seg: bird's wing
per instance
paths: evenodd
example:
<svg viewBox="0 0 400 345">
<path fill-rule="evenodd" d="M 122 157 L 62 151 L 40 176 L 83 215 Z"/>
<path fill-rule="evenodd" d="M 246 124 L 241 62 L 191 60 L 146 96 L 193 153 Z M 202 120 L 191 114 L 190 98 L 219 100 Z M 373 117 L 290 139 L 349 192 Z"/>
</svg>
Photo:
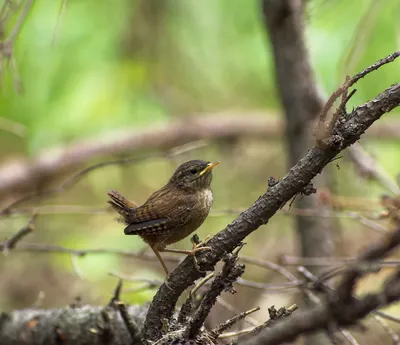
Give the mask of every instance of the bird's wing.
<svg viewBox="0 0 400 345">
<path fill-rule="evenodd" d="M 134 219 L 132 219 L 130 224 L 125 228 L 124 233 L 128 235 L 138 235 L 142 234 L 151 235 L 159 235 L 181 226 L 190 221 L 191 218 L 190 211 L 195 205 L 196 200 L 194 196 L 188 195 L 183 195 L 180 193 L 174 193 L 167 189 L 162 188 L 162 189 L 152 194 L 144 205 L 140 206 L 136 210 Z"/>
</svg>

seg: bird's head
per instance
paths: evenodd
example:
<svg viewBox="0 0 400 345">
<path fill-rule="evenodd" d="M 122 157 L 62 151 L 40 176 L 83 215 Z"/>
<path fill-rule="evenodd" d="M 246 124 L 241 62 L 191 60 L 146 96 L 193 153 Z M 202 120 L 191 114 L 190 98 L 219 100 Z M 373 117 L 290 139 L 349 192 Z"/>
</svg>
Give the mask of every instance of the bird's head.
<svg viewBox="0 0 400 345">
<path fill-rule="evenodd" d="M 209 188 L 211 183 L 212 177 L 212 169 L 220 163 L 219 161 L 213 162 L 206 161 L 202 160 L 192 160 L 187 162 L 180 165 L 176 170 L 170 180 L 170 184 L 171 183 L 180 188 L 191 191 L 195 191 Z"/>
</svg>

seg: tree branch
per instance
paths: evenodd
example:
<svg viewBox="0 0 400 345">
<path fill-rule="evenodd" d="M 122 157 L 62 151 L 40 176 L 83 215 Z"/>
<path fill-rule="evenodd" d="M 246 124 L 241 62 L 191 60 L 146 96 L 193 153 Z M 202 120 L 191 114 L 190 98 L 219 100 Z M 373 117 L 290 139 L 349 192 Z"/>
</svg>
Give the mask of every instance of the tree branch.
<svg viewBox="0 0 400 345">
<path fill-rule="evenodd" d="M 162 337 L 162 320 L 170 318 L 179 297 L 187 287 L 191 285 L 197 279 L 205 275 L 202 271 L 211 270 L 224 254 L 230 252 L 237 247 L 244 238 L 264 224 L 287 202 L 309 184 L 312 179 L 328 164 L 334 159 L 337 154 L 358 140 L 365 130 L 383 115 L 400 105 L 400 84 L 395 84 L 370 101 L 356 108 L 347 121 L 338 125 L 336 129 L 336 134 L 331 136 L 327 142 L 327 146 L 323 148 L 315 146 L 276 184 L 268 189 L 254 204 L 230 224 L 206 243 L 212 250 L 198 254 L 198 262 L 201 271 L 197 270 L 194 265 L 192 258 L 185 259 L 160 288 L 154 298 L 145 321 L 144 330 L 144 335 L 147 340 L 153 341 Z"/>
<path fill-rule="evenodd" d="M 346 273 L 346 274 L 339 285 L 338 290 L 334 291 L 327 301 L 315 307 L 298 313 L 287 320 L 273 326 L 269 329 L 262 332 L 259 336 L 248 339 L 240 343 L 243 345 L 259 345 L 263 344 L 276 345 L 293 341 L 301 334 L 309 334 L 324 329 L 339 329 L 343 327 L 354 325 L 361 319 L 376 309 L 386 306 L 400 299 L 400 270 L 397 270 L 386 282 L 381 292 L 373 293 L 368 294 L 358 299 L 352 296 L 353 287 L 356 280 L 367 273 L 367 271 L 362 271 L 355 266 Z M 396 247 L 400 245 L 400 228 L 390 235 L 366 249 L 358 258 L 361 260 L 375 260 L 387 255 Z"/>
<path fill-rule="evenodd" d="M 278 119 L 278 114 L 272 117 L 269 113 L 262 111 L 258 112 L 249 112 L 245 114 L 230 112 L 218 114 L 203 114 L 197 117 L 174 122 L 166 125 L 155 126 L 140 132 L 133 128 L 126 131 L 116 131 L 106 137 L 96 137 L 89 140 L 73 143 L 65 147 L 54 148 L 40 153 L 38 157 L 32 160 L 23 159 L 11 162 L 0 166 L 0 201 L 6 197 L 10 198 L 10 194 L 25 193 L 30 192 L 58 178 L 63 174 L 72 170 L 89 161 L 103 156 L 127 153 L 131 154 L 142 149 L 162 150 L 201 139 L 213 140 L 231 137 L 256 137 L 262 139 L 278 139 L 282 137 L 283 125 L 282 120 Z M 394 120 L 386 123 L 381 123 L 368 130 L 367 135 L 373 138 L 400 138 L 400 121 Z"/>
<path fill-rule="evenodd" d="M 104 308 L 98 307 L 83 306 L 78 308 L 70 307 L 63 309 L 52 309 L 48 310 L 30 309 L 17 310 L 9 313 L 4 313 L 0 312 L 0 343 L 4 344 L 57 345 L 65 343 L 77 345 L 89 344 L 94 345 L 102 345 L 106 344 L 121 345 L 131 344 L 140 345 L 140 343 L 132 342 L 132 338 L 118 309 L 109 307 Z M 139 306 L 128 306 L 127 311 L 130 318 L 135 322 L 136 326 L 135 332 L 139 334 L 147 308 Z M 138 342 L 138 337 L 134 339 Z"/>
<path fill-rule="evenodd" d="M 186 330 L 187 339 L 194 339 L 198 334 L 205 320 L 215 303 L 219 295 L 224 291 L 235 292 L 232 285 L 244 272 L 244 265 L 236 265 L 238 259 L 237 254 L 227 254 L 230 256 L 225 260 L 225 264 L 221 272 L 216 276 L 207 292 L 202 300 L 198 309 L 193 317 L 190 321 Z"/>
</svg>

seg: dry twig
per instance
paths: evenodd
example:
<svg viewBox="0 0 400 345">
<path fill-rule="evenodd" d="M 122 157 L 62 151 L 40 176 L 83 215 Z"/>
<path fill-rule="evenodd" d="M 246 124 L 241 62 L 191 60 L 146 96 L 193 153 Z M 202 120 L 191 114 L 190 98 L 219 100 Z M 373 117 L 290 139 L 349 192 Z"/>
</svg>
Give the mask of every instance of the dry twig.
<svg viewBox="0 0 400 345">
<path fill-rule="evenodd" d="M 18 242 L 24 237 L 30 233 L 34 230 L 34 221 L 36 220 L 37 214 L 33 214 L 28 221 L 27 225 L 22 228 L 15 234 L 9 239 L 2 243 L 0 243 L 0 248 L 3 252 L 3 253 L 7 254 L 10 249 L 14 249 Z"/>
</svg>

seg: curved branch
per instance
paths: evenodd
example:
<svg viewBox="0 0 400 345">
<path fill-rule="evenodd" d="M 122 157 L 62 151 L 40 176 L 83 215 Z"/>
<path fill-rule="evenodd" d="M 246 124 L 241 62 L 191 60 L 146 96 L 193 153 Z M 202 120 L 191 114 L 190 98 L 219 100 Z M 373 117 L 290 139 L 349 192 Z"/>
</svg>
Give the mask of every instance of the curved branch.
<svg viewBox="0 0 400 345">
<path fill-rule="evenodd" d="M 54 148 L 40 153 L 38 157 L 32 160 L 20 160 L 8 163 L 0 166 L 0 199 L 7 197 L 12 193 L 33 191 L 55 179 L 64 173 L 98 157 L 126 153 L 132 153 L 141 149 L 165 149 L 197 140 L 202 139 L 212 140 L 230 137 L 243 137 L 247 136 L 274 139 L 282 138 L 283 126 L 282 120 L 266 112 L 253 111 L 242 114 L 238 113 L 202 114 L 197 117 L 174 122 L 169 124 L 152 127 L 140 132 L 133 128 L 126 131 L 117 131 L 106 137 L 96 137 L 89 140 L 77 142 L 65 147 Z M 400 138 L 400 121 L 392 121 L 387 123 L 380 123 L 366 133 L 373 138 Z"/>
<path fill-rule="evenodd" d="M 211 239 L 207 244 L 212 250 L 198 254 L 198 262 L 200 270 L 196 269 L 192 258 L 185 259 L 160 288 L 154 298 L 145 321 L 144 330 L 144 336 L 146 340 L 153 341 L 162 337 L 162 320 L 170 318 L 179 297 L 187 287 L 191 285 L 197 279 L 205 274 L 201 271 L 211 270 L 224 254 L 230 252 L 237 247 L 244 238 L 264 224 L 287 202 L 309 184 L 312 179 L 344 149 L 357 141 L 366 130 L 370 126 L 383 115 L 400 105 L 400 83 L 392 86 L 370 101 L 356 108 L 347 121 L 337 126 L 335 135 L 328 138 L 326 148 L 314 146 L 278 183 L 274 185 L 249 208 L 230 224 Z"/>
<path fill-rule="evenodd" d="M 352 295 L 352 291 L 356 280 L 366 275 L 369 271 L 357 265 L 353 265 L 349 270 L 341 281 L 337 289 L 330 295 L 326 301 L 313 308 L 298 313 L 289 319 L 275 325 L 253 338 L 249 338 L 241 343 L 243 345 L 258 345 L 263 344 L 276 345 L 293 341 L 301 334 L 307 334 L 315 332 L 322 329 L 328 329 L 334 327 L 338 329 L 356 324 L 361 319 L 378 308 L 386 306 L 400 299 L 400 270 L 396 270 L 386 282 L 380 292 L 367 294 L 361 298 L 357 298 Z M 390 252 L 400 244 L 400 229 L 398 229 L 390 235 L 373 244 L 357 257 L 359 260 L 374 261 L 390 254 Z M 314 283 L 319 283 L 317 279 Z"/>
</svg>

